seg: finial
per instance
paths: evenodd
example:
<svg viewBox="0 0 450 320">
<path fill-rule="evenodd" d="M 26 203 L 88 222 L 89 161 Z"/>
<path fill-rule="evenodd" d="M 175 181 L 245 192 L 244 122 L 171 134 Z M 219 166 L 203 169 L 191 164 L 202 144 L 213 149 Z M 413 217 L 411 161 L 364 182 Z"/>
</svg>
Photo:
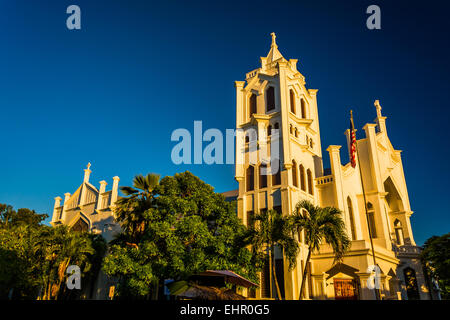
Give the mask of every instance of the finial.
<svg viewBox="0 0 450 320">
<path fill-rule="evenodd" d="M 84 169 L 85 174 L 84 177 L 84 182 L 89 182 L 89 177 L 91 172 L 90 168 L 91 164 L 90 161 L 87 165 L 87 169 Z"/>
<path fill-rule="evenodd" d="M 276 35 L 273 31 L 270 35 L 272 36 L 272 42 L 271 46 L 273 47 L 277 47 L 276 40 Z"/>
<path fill-rule="evenodd" d="M 354 111 L 350 110 L 350 120 L 352 124 L 353 128 L 354 127 L 353 120 L 354 122 L 353 117 L 353 112 Z"/>
</svg>

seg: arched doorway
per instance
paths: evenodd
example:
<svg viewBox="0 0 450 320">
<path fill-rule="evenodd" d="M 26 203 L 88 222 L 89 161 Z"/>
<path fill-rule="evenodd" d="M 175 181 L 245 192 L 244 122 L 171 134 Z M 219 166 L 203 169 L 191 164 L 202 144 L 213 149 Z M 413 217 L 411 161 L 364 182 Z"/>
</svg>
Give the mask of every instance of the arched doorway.
<svg viewBox="0 0 450 320">
<path fill-rule="evenodd" d="M 72 231 L 86 232 L 89 231 L 89 226 L 87 222 L 81 218 L 78 219 L 78 220 L 71 228 Z"/>
</svg>

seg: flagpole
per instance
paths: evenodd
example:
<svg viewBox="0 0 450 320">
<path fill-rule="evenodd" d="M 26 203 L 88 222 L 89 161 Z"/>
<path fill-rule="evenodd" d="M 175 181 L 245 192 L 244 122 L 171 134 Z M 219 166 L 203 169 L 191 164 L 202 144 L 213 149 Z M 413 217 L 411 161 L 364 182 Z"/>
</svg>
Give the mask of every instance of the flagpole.
<svg viewBox="0 0 450 320">
<path fill-rule="evenodd" d="M 374 266 L 377 266 L 372 236 L 368 214 L 366 197 L 361 168 L 359 155 L 358 150 L 358 143 L 356 137 L 355 138 L 355 151 L 358 163 L 360 177 L 362 189 L 366 219 L 367 224 L 368 228 L 369 236 L 371 247 L 373 259 L 373 262 Z M 378 288 L 374 288 L 377 301 L 378 300 L 380 300 L 380 295 L 379 290 Z M 355 130 L 355 128 L 353 120 L 353 115 L 352 110 L 350 110 L 352 129 Z M 350 135 L 352 135 L 352 132 L 350 132 Z"/>
</svg>

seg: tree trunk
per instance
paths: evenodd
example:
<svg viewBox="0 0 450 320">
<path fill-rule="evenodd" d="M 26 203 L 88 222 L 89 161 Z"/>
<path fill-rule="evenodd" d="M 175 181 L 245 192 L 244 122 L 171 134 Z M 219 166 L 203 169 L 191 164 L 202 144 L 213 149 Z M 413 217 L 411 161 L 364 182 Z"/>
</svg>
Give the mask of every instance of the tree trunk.
<svg viewBox="0 0 450 320">
<path fill-rule="evenodd" d="M 157 299 L 160 300 L 164 300 L 165 296 L 165 290 L 164 292 L 165 286 L 165 279 L 161 279 L 163 280 L 159 280 L 159 284 L 158 295 Z"/>
<path fill-rule="evenodd" d="M 43 300 L 50 300 L 51 290 L 51 282 L 49 279 L 47 286 L 47 287 L 44 293 L 44 296 Z"/>
<path fill-rule="evenodd" d="M 58 274 L 57 289 L 51 294 L 54 294 L 55 300 L 58 300 L 58 295 L 62 296 L 65 292 L 66 284 L 64 281 L 66 277 L 66 272 L 71 260 L 69 257 L 66 261 L 61 262 L 58 268 Z M 65 286 L 62 285 L 65 284 Z M 61 291 L 62 288 L 62 293 Z"/>
<path fill-rule="evenodd" d="M 273 260 L 272 267 L 273 275 L 275 282 L 276 287 L 279 300 L 282 300 L 282 297 L 280 289 L 277 278 L 276 274 L 275 261 L 274 246 L 272 246 L 271 255 L 272 256 L 273 254 Z M 272 260 L 272 257 L 271 258 Z"/>
<path fill-rule="evenodd" d="M 269 282 L 270 298 L 274 297 L 273 296 L 273 288 L 272 269 L 272 258 L 271 251 L 272 250 L 268 249 L 269 259 Z"/>
<path fill-rule="evenodd" d="M 157 281 L 154 281 L 152 285 L 153 289 L 151 295 L 151 300 L 158 300 L 159 290 L 159 280 L 155 280 Z"/>
<path fill-rule="evenodd" d="M 308 264 L 310 259 L 311 254 L 311 250 L 308 250 L 308 253 L 305 265 L 303 272 L 301 285 L 299 295 L 299 299 L 297 300 L 302 300 L 302 295 L 306 278 L 308 268 Z"/>
</svg>

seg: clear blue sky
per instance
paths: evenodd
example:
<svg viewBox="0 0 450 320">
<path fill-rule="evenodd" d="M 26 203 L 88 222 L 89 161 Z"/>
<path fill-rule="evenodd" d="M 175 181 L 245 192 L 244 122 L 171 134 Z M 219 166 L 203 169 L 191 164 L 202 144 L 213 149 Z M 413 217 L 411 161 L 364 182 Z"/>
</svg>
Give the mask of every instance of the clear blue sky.
<svg viewBox="0 0 450 320">
<path fill-rule="evenodd" d="M 173 165 L 169 156 L 174 144 L 169 138 L 175 128 L 193 129 L 193 120 L 203 120 L 203 128 L 235 128 L 235 80 L 244 80 L 245 73 L 259 67 L 259 57 L 266 55 L 270 47 L 270 32 L 276 32 L 279 49 L 285 57 L 299 59 L 298 68 L 306 78 L 308 88 L 317 89 L 323 151 L 331 144 L 345 145 L 344 132 L 348 125 L 348 110 L 354 109 L 357 129 L 375 118 L 374 99 L 380 99 L 387 121 L 388 133 L 395 148 L 402 150 L 403 162 L 413 211 L 412 222 L 416 241 L 420 244 L 430 236 L 450 232 L 450 211 L 443 201 L 448 198 L 449 121 L 450 81 L 448 4 L 444 1 L 428 1 L 415 4 L 410 1 L 306 1 L 256 2 L 97 0 L 0 0 L 0 116 L 2 133 L 0 137 L 0 202 L 51 214 L 55 196 L 74 191 L 82 181 L 84 169 L 88 161 L 92 163 L 91 182 L 95 185 L 104 178 L 111 188 L 113 175 L 121 176 L 121 185 L 129 185 L 133 176 L 138 173 L 157 172 L 164 176 L 188 169 L 221 192 L 236 188 L 233 165 Z M 82 13 L 82 30 L 73 32 L 66 28 L 66 7 L 72 4 L 80 5 Z M 382 30 L 370 31 L 365 27 L 367 6 L 375 3 L 381 7 Z M 340 155 L 346 162 L 348 153 L 344 147 Z"/>
</svg>

